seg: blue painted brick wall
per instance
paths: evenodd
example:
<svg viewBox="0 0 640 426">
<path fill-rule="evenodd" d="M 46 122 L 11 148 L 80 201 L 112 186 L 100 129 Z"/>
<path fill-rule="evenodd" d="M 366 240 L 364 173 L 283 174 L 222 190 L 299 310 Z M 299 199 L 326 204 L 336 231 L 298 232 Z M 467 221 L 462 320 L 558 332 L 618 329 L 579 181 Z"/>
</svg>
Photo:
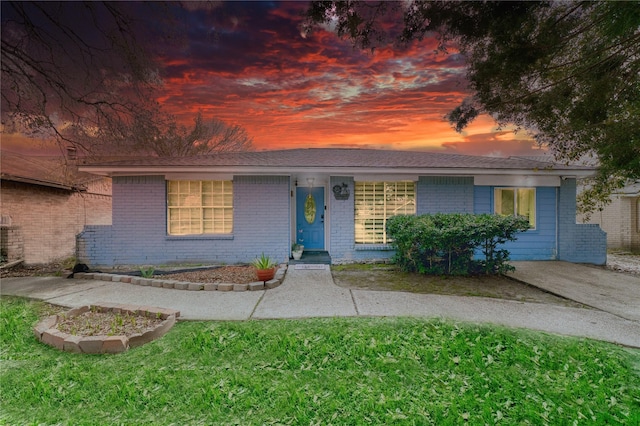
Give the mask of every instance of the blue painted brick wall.
<svg viewBox="0 0 640 426">
<path fill-rule="evenodd" d="M 333 263 L 339 263 L 370 260 L 388 260 L 395 254 L 390 246 L 376 245 L 355 245 L 354 204 L 353 195 L 347 200 L 332 200 L 330 212 L 331 216 L 331 239 L 330 252 Z M 416 188 L 416 206 L 417 214 L 444 212 L 472 212 L 474 207 L 474 196 L 473 177 L 419 177 Z M 348 183 L 350 194 L 354 194 L 354 177 L 345 177 L 333 176 L 331 180 L 330 188 L 337 184 Z"/>
<path fill-rule="evenodd" d="M 83 263 L 91 265 L 109 265 L 113 263 L 115 251 L 113 245 L 113 227 L 110 225 L 85 225 L 83 231 L 76 236 L 76 257 L 79 263 Z"/>
<path fill-rule="evenodd" d="M 576 223 L 576 179 L 567 179 L 562 181 L 559 191 L 558 221 L 559 225 L 558 244 L 558 259 L 576 263 L 590 263 L 600 265 L 606 264 L 606 233 L 597 225 Z"/>
<path fill-rule="evenodd" d="M 153 264 L 165 262 L 166 249 L 164 245 L 167 227 L 166 220 L 166 183 L 163 176 L 136 176 L 132 177 L 113 177 L 113 209 L 112 216 L 114 245 L 120 248 L 114 259 L 114 264 Z"/>
<path fill-rule="evenodd" d="M 328 248 L 334 263 L 354 261 L 354 242 L 355 238 L 354 215 L 354 181 L 353 177 L 332 176 L 330 180 L 330 188 L 337 185 L 347 184 L 350 195 L 348 199 L 342 200 L 331 199 L 329 204 L 330 236 L 330 240 Z M 331 198 L 334 195 L 330 194 Z"/>
<path fill-rule="evenodd" d="M 536 187 L 536 229 L 520 233 L 516 241 L 506 243 L 504 247 L 510 251 L 512 260 L 550 260 L 556 258 L 556 219 L 555 215 L 556 205 L 556 187 Z M 475 186 L 474 214 L 494 213 L 493 203 L 494 187 L 488 186 Z"/>
<path fill-rule="evenodd" d="M 473 177 L 446 177 L 431 176 L 427 177 L 420 177 L 417 186 L 417 214 L 448 213 L 472 213 L 474 208 L 474 190 Z"/>
<path fill-rule="evenodd" d="M 289 177 L 283 176 L 262 177 L 258 176 L 235 176 L 234 183 L 234 255 L 242 259 L 253 259 L 262 252 L 282 262 L 288 260 L 290 249 L 290 238 L 291 220 L 290 215 L 291 205 Z"/>
<path fill-rule="evenodd" d="M 102 229 L 87 229 L 78 238 L 89 263 L 95 265 L 185 263 L 247 263 L 263 252 L 280 262 L 288 259 L 290 219 L 289 177 L 279 176 L 266 177 L 238 176 L 234 178 L 234 229 L 232 235 L 209 236 L 167 236 L 166 182 L 163 176 L 147 176 L 143 177 L 117 177 L 113 179 L 113 226 Z"/>
<path fill-rule="evenodd" d="M 234 230 L 232 235 L 216 236 L 167 236 L 166 182 L 163 176 L 117 177 L 113 179 L 113 226 L 87 226 L 78 237 L 78 258 L 91 265 L 185 263 L 246 263 L 262 252 L 280 261 L 287 261 L 289 252 L 290 214 L 291 205 L 289 176 L 238 176 L 234 178 Z M 507 244 L 512 260 L 543 260 L 556 258 L 569 261 L 602 264 L 606 261 L 606 234 L 596 225 L 578 225 L 575 221 L 575 179 L 566 179 L 560 188 L 537 187 L 537 229 L 522 233 L 517 241 Z M 417 213 L 456 212 L 493 213 L 493 186 L 473 186 L 473 179 L 461 177 L 420 177 L 417 187 Z M 351 195 L 348 200 L 331 199 L 329 204 L 330 238 L 327 247 L 335 263 L 387 259 L 394 254 L 388 247 L 355 245 L 354 216 L 354 178 L 349 176 L 332 176 L 329 186 L 347 184 Z"/>
<path fill-rule="evenodd" d="M 505 244 L 506 248 L 510 250 L 512 260 L 547 260 L 556 259 L 579 263 L 605 264 L 606 260 L 606 234 L 596 225 L 588 225 L 576 224 L 576 179 L 564 179 L 559 188 L 551 187 L 537 187 L 537 229 L 524 232 L 519 235 L 517 241 Z M 493 187 L 483 186 L 477 186 L 475 190 L 474 213 L 493 213 Z"/>
</svg>

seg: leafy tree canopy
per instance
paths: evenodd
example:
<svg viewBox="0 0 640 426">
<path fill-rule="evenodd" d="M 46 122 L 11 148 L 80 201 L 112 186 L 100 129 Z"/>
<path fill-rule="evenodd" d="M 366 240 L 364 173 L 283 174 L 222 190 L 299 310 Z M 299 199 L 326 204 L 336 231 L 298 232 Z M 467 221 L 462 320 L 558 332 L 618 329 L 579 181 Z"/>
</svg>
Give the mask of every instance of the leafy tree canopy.
<svg viewBox="0 0 640 426">
<path fill-rule="evenodd" d="M 483 112 L 491 115 L 499 125 L 512 125 L 530 132 L 540 144 L 549 148 L 559 160 L 568 162 L 589 159 L 599 162 L 599 174 L 583 198 L 582 207 L 589 211 L 606 199 L 611 190 L 630 180 L 640 179 L 640 4 L 636 2 L 582 2 L 574 1 L 552 2 L 452 2 L 448 1 L 372 2 L 348 1 L 313 1 L 306 13 L 305 29 L 309 30 L 316 24 L 330 24 L 339 36 L 351 38 L 358 47 L 373 49 L 382 43 L 395 42 L 398 47 L 435 34 L 439 42 L 439 50 L 445 53 L 454 46 L 466 59 L 470 95 L 445 117 L 459 132 Z"/>
</svg>

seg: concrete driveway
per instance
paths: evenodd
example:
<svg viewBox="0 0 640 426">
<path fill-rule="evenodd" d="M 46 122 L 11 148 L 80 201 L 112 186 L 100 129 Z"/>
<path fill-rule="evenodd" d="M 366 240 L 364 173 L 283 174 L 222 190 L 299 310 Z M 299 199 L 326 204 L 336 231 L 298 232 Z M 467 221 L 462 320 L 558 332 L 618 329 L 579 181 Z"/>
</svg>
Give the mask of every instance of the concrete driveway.
<svg viewBox="0 0 640 426">
<path fill-rule="evenodd" d="M 508 273 L 511 277 L 549 292 L 603 311 L 611 313 L 630 320 L 640 321 L 640 276 L 615 272 L 599 267 L 558 261 L 512 262 L 516 269 L 514 273 Z"/>
</svg>

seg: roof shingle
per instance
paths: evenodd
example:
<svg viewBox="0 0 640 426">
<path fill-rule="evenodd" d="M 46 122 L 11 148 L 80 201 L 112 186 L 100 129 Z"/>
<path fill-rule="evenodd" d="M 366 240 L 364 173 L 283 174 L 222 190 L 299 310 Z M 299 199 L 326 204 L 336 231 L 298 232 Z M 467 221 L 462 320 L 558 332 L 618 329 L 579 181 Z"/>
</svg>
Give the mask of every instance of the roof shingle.
<svg viewBox="0 0 640 426">
<path fill-rule="evenodd" d="M 395 169 L 428 168 L 477 169 L 525 169 L 590 170 L 590 167 L 568 166 L 524 158 L 505 158 L 474 156 L 421 151 L 403 151 L 359 149 L 308 148 L 302 149 L 222 153 L 213 155 L 190 157 L 138 158 L 120 161 L 89 164 L 81 168 L 88 171 L 96 167 L 115 170 L 124 167 L 156 167 L 160 169 L 170 169 L 176 167 L 208 167 L 223 166 L 288 168 L 286 167 L 309 168 L 372 168 Z"/>
<path fill-rule="evenodd" d="M 97 176 L 88 173 L 78 172 L 75 166 L 65 164 L 64 159 L 60 157 L 44 157 L 32 156 L 5 151 L 2 151 L 0 155 L 0 174 L 2 179 L 58 188 L 69 190 L 82 187 L 85 184 L 98 178 Z"/>
</svg>

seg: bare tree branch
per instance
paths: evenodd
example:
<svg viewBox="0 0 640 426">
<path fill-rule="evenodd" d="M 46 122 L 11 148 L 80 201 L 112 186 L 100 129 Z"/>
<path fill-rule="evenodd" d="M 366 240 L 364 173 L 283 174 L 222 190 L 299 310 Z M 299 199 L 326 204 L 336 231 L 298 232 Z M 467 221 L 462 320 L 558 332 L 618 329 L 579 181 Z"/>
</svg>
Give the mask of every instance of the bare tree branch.
<svg viewBox="0 0 640 426">
<path fill-rule="evenodd" d="M 133 113 L 148 104 L 149 94 L 159 82 L 157 69 L 139 31 L 135 29 L 135 9 L 154 10 L 159 8 L 154 4 L 136 4 L 104 2 L 8 2 L 2 2 L 2 42 L 1 46 L 2 80 L 2 124 L 5 129 L 19 130 L 32 135 L 47 135 L 55 138 L 62 144 L 71 144 L 82 150 L 87 148 L 63 131 L 70 125 L 91 127 L 117 124 L 131 118 Z"/>
</svg>

